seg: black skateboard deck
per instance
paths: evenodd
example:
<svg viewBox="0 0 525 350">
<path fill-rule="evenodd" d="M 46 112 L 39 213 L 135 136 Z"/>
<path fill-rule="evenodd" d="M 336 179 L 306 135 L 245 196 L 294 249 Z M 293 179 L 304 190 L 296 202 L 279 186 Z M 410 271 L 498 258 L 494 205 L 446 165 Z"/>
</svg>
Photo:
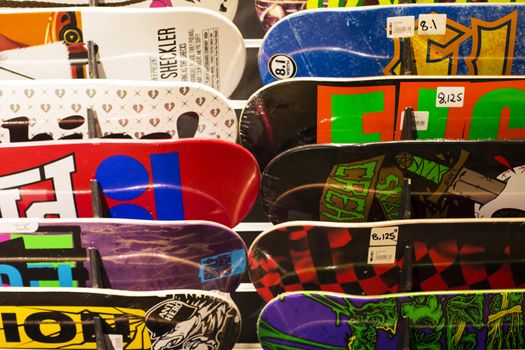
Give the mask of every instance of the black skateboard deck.
<svg viewBox="0 0 525 350">
<path fill-rule="evenodd" d="M 271 161 L 263 173 L 262 189 L 263 205 L 270 220 L 274 223 L 295 220 L 313 220 L 345 222 L 391 220 L 398 219 L 411 208 L 411 218 L 525 217 L 525 202 L 523 196 L 525 189 L 525 141 L 404 141 L 362 144 L 301 146 L 282 153 Z M 410 206 L 401 207 L 401 201 L 405 190 L 403 185 L 404 179 L 410 179 Z"/>
<path fill-rule="evenodd" d="M 262 87 L 249 98 L 240 118 L 240 141 L 255 156 L 262 168 L 276 155 L 295 146 L 319 143 L 356 143 L 400 140 L 402 135 L 402 111 L 411 106 L 417 113 L 415 139 L 525 139 L 525 130 L 522 126 L 525 107 L 525 77 L 484 78 L 472 77 L 380 77 L 357 79 L 339 79 L 301 78 L 281 81 Z"/>
<path fill-rule="evenodd" d="M 274 226 L 260 234 L 250 247 L 249 254 L 250 278 L 261 297 L 267 301 L 281 293 L 303 290 L 318 290 L 360 295 L 374 295 L 405 291 L 418 291 L 525 288 L 525 218 L 471 219 L 437 219 L 398 220 L 370 223 L 340 223 L 309 221 L 288 222 Z"/>
</svg>

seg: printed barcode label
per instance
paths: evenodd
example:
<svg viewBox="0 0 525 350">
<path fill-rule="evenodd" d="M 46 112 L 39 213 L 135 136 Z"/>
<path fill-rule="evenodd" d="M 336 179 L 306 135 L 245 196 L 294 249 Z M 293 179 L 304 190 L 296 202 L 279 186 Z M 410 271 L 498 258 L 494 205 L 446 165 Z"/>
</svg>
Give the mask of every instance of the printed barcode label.
<svg viewBox="0 0 525 350">
<path fill-rule="evenodd" d="M 436 107 L 454 107 L 458 108 L 463 107 L 465 96 L 465 87 L 454 87 L 448 86 L 446 87 L 438 87 L 436 94 Z"/>
<path fill-rule="evenodd" d="M 119 334 L 109 334 L 108 336 L 115 350 L 122 350 L 123 348 L 123 336 Z"/>
<path fill-rule="evenodd" d="M 428 130 L 428 126 L 429 112 L 425 111 L 414 111 L 414 120 L 412 124 L 412 127 L 416 129 L 421 131 Z M 402 111 L 401 116 L 400 126 L 400 130 L 402 130 L 404 123 L 404 119 L 405 113 L 406 112 Z"/>
<path fill-rule="evenodd" d="M 414 36 L 415 26 L 415 16 L 402 16 L 398 17 L 387 17 L 387 38 L 394 38 L 409 37 Z"/>
<path fill-rule="evenodd" d="M 446 26 L 447 14 L 421 14 L 418 18 L 418 35 L 444 35 L 446 32 Z"/>
<path fill-rule="evenodd" d="M 398 226 L 394 227 L 377 227 L 371 229 L 370 240 L 370 246 L 381 246 L 396 245 L 398 240 Z"/>
<path fill-rule="evenodd" d="M 368 256 L 368 264 L 391 264 L 395 263 L 396 246 L 383 246 L 381 247 L 369 247 Z"/>
</svg>

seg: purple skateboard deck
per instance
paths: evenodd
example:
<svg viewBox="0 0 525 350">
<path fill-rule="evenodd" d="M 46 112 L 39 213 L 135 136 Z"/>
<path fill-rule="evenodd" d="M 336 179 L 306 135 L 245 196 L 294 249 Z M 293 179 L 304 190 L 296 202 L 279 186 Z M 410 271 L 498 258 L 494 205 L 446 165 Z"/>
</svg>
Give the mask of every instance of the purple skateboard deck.
<svg viewBox="0 0 525 350">
<path fill-rule="evenodd" d="M 258 337 L 264 349 L 311 350 L 325 349 L 336 350 L 363 349 L 523 349 L 525 345 L 524 326 L 525 289 L 516 290 L 488 290 L 472 292 L 443 292 L 398 294 L 386 296 L 369 297 L 323 292 L 308 292 L 286 293 L 274 299 L 263 309 L 258 322 Z"/>
<path fill-rule="evenodd" d="M 238 286 L 246 268 L 246 248 L 244 242 L 234 231 L 220 224 L 203 221 L 162 221 L 99 219 L 78 219 L 72 220 L 50 219 L 45 220 L 20 219 L 16 220 L 3 220 L 0 226 L 0 277 L 4 286 L 63 287 L 92 287 L 92 271 L 88 257 L 88 247 L 97 248 L 101 258 L 104 286 L 128 290 L 152 290 L 185 288 L 227 291 L 234 291 Z"/>
</svg>

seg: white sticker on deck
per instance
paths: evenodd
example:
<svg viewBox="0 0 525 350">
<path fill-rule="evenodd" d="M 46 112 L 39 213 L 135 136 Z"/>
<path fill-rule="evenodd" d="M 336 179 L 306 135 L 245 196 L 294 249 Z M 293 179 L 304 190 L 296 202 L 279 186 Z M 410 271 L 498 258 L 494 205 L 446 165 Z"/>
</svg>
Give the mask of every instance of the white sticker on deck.
<svg viewBox="0 0 525 350">
<path fill-rule="evenodd" d="M 413 111 L 414 115 L 413 128 L 414 128 L 421 131 L 428 130 L 428 126 L 429 112 L 425 111 Z M 405 112 L 403 111 L 402 110 L 401 117 L 400 126 L 400 130 L 403 130 Z"/>
<path fill-rule="evenodd" d="M 396 246 L 375 246 L 373 247 L 369 247 L 368 254 L 368 264 L 390 264 L 395 263 Z"/>
<path fill-rule="evenodd" d="M 371 228 L 370 241 L 369 246 L 380 246 L 397 245 L 398 237 L 398 227 L 397 226 L 393 227 L 381 227 Z"/>
<path fill-rule="evenodd" d="M 418 18 L 418 35 L 444 35 L 446 32 L 446 22 L 447 18 L 446 14 L 421 14 Z"/>
<path fill-rule="evenodd" d="M 111 340 L 112 345 L 115 350 L 122 350 L 123 348 L 123 336 L 118 334 L 110 334 L 108 335 L 110 342 Z"/>
<path fill-rule="evenodd" d="M 446 87 L 438 87 L 436 95 L 436 107 L 454 107 L 458 108 L 463 107 L 465 95 L 465 87 L 456 87 L 448 86 Z"/>
<path fill-rule="evenodd" d="M 415 16 L 400 16 L 398 17 L 387 17 L 387 38 L 396 38 L 409 37 L 414 36 L 415 28 Z"/>
</svg>

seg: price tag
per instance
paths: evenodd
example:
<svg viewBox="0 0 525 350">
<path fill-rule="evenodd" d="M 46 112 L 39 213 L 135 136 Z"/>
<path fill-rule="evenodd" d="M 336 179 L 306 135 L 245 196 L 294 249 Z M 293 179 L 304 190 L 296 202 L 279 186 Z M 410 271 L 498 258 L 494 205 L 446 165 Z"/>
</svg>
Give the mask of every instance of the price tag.
<svg viewBox="0 0 525 350">
<path fill-rule="evenodd" d="M 391 264 L 395 263 L 396 251 L 396 246 L 386 246 L 382 247 L 370 247 L 368 253 L 368 258 L 367 260 L 368 264 Z"/>
<path fill-rule="evenodd" d="M 402 16 L 398 17 L 387 17 L 387 38 L 394 38 L 409 37 L 414 36 L 415 20 L 415 16 Z"/>
<path fill-rule="evenodd" d="M 23 233 L 32 233 L 38 231 L 38 222 L 35 220 L 26 219 L 21 222 L 15 222 L 9 221 L 0 223 L 0 232 Z"/>
<path fill-rule="evenodd" d="M 429 112 L 425 111 L 414 111 L 414 119 L 415 124 L 414 126 L 414 122 L 412 126 L 417 130 L 424 131 L 424 130 L 428 130 L 428 126 Z M 404 119 L 405 113 L 403 110 L 401 114 L 400 129 L 402 130 L 404 123 Z"/>
<path fill-rule="evenodd" d="M 123 336 L 119 334 L 108 334 L 109 339 L 112 344 L 112 345 L 115 350 L 123 350 Z"/>
<path fill-rule="evenodd" d="M 465 87 L 438 87 L 436 97 L 436 107 L 463 107 L 464 101 L 465 96 L 464 95 Z"/>
<path fill-rule="evenodd" d="M 418 35 L 444 35 L 446 32 L 446 22 L 447 18 L 446 14 L 421 14 L 418 18 Z"/>
<path fill-rule="evenodd" d="M 382 246 L 397 245 L 398 237 L 398 226 L 394 227 L 381 227 L 371 228 L 370 241 L 369 246 Z"/>
</svg>

